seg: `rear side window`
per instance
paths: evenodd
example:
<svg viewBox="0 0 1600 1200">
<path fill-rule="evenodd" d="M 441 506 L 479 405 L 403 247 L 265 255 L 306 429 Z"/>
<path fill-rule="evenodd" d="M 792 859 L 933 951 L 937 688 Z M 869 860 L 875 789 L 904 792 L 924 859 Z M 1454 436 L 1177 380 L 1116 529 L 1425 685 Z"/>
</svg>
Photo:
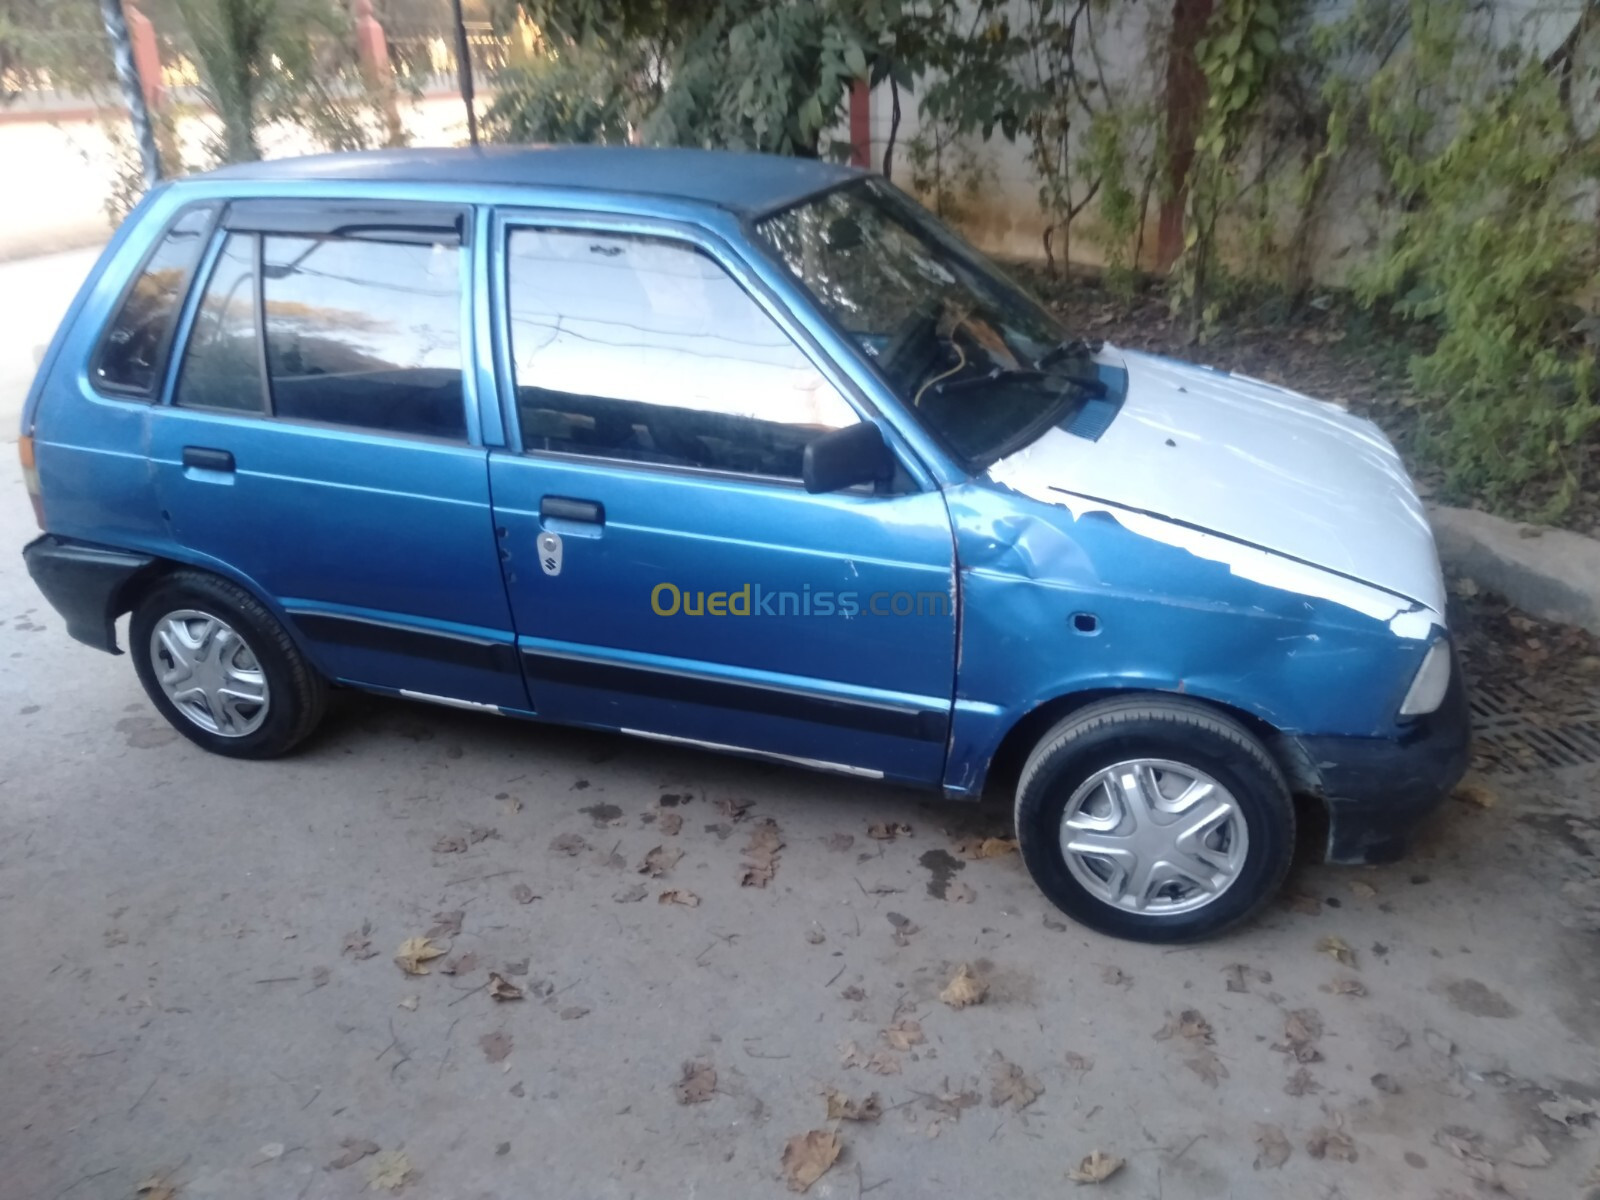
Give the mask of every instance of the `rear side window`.
<svg viewBox="0 0 1600 1200">
<path fill-rule="evenodd" d="M 381 240 L 381 233 L 354 237 L 298 236 L 236 232 L 229 235 L 210 278 L 189 341 L 174 403 L 184 406 L 254 412 L 389 433 L 461 440 L 466 436 L 462 374 L 460 253 L 454 244 Z"/>
<path fill-rule="evenodd" d="M 98 386 L 110 391 L 148 396 L 153 393 L 163 375 L 177 316 L 205 245 L 214 213 L 210 207 L 188 209 L 176 219 L 144 264 L 107 327 L 91 374 Z"/>
</svg>

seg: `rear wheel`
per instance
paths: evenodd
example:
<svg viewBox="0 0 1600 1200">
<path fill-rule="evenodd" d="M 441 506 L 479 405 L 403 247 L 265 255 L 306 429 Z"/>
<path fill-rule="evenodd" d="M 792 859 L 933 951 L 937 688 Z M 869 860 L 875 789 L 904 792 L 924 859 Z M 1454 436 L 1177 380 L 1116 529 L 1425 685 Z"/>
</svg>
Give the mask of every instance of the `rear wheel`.
<svg viewBox="0 0 1600 1200">
<path fill-rule="evenodd" d="M 323 711 L 325 686 L 276 617 L 244 589 L 211 575 L 185 571 L 162 578 L 134 606 L 130 631 L 130 646 L 139 678 L 151 700 L 175 729 L 209 751 L 231 757 L 262 759 L 286 754 L 313 730 Z"/>
<path fill-rule="evenodd" d="M 1058 724 L 1040 742 L 1025 765 L 1017 791 L 1016 824 L 1021 852 L 1033 878 L 1051 901 L 1079 922 L 1109 935 L 1151 942 L 1179 942 L 1209 937 L 1248 917 L 1276 892 L 1290 864 L 1294 842 L 1294 810 L 1283 775 L 1259 740 L 1238 722 L 1202 704 L 1177 698 L 1138 696 L 1092 704 Z"/>
</svg>

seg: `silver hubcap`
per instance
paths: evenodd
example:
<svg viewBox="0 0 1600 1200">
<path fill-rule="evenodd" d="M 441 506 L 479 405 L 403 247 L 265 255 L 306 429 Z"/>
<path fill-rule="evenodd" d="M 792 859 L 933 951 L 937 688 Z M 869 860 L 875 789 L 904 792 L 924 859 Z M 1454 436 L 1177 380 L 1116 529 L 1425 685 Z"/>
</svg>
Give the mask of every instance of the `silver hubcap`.
<svg viewBox="0 0 1600 1200">
<path fill-rule="evenodd" d="M 1123 910 L 1150 915 L 1173 915 L 1193 911 L 1217 899 L 1237 879 L 1248 853 L 1248 831 L 1241 809 L 1227 789 L 1196 768 L 1165 760 L 1137 759 L 1113 765 L 1094 774 L 1071 797 L 1063 814 L 1060 837 L 1065 863 L 1075 879 L 1099 900 Z"/>
<path fill-rule="evenodd" d="M 231 626 L 216 616 L 196 610 L 177 610 L 158 620 L 149 639 L 151 660 L 162 690 L 181 714 L 204 730 L 225 737 L 244 737 L 259 728 L 268 714 L 269 694 L 266 677 L 249 645 Z"/>
</svg>

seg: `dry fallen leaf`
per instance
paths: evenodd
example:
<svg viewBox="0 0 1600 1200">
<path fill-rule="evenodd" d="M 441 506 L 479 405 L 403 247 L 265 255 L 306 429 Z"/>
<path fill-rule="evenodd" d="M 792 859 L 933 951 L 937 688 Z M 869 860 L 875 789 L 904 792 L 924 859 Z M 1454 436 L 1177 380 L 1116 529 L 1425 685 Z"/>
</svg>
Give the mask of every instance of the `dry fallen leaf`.
<svg viewBox="0 0 1600 1200">
<path fill-rule="evenodd" d="M 1349 883 L 1349 890 L 1359 898 L 1374 898 L 1377 894 L 1377 889 L 1371 884 L 1361 880 L 1356 880 Z"/>
<path fill-rule="evenodd" d="M 814 928 L 806 932 L 805 939 L 810 945 L 822 945 L 826 940 L 826 935 L 819 929 Z"/>
<path fill-rule="evenodd" d="M 1176 1017 L 1170 1017 L 1166 1025 L 1154 1035 L 1154 1040 L 1167 1040 L 1175 1035 L 1207 1045 L 1212 1044 L 1214 1039 L 1212 1028 L 1206 1020 L 1196 1009 L 1185 1009 Z"/>
<path fill-rule="evenodd" d="M 753 827 L 749 843 L 744 850 L 744 860 L 741 864 L 740 886 L 764 888 L 773 877 L 777 866 L 778 852 L 784 845 L 777 823 L 772 818 L 764 818 Z"/>
<path fill-rule="evenodd" d="M 440 973 L 451 975 L 464 975 L 469 973 L 477 967 L 479 959 L 477 953 L 469 951 L 448 960 L 440 966 Z"/>
<path fill-rule="evenodd" d="M 380 1149 L 378 1144 L 367 1139 L 345 1138 L 340 1141 L 342 1152 L 328 1164 L 327 1170 L 340 1170 L 348 1167 L 365 1157 L 377 1154 Z"/>
<path fill-rule="evenodd" d="M 1201 1047 L 1196 1054 L 1184 1059 L 1184 1065 L 1199 1076 L 1209 1087 L 1217 1088 L 1221 1079 L 1229 1077 L 1229 1072 L 1215 1052 L 1207 1048 Z"/>
<path fill-rule="evenodd" d="M 661 810 L 657 813 L 656 826 L 664 836 L 677 836 L 681 831 L 683 823 L 683 817 L 681 813 L 669 810 Z"/>
<path fill-rule="evenodd" d="M 895 1050 L 904 1051 L 909 1049 L 914 1045 L 923 1043 L 925 1038 L 919 1022 L 905 1018 L 898 1020 L 882 1031 L 882 1038 Z"/>
<path fill-rule="evenodd" d="M 949 1087 L 948 1076 L 943 1082 L 943 1090 L 939 1095 L 923 1094 L 924 1107 L 944 1115 L 959 1120 L 963 1110 L 977 1105 L 981 1099 L 978 1092 L 971 1090 L 952 1092 Z"/>
<path fill-rule="evenodd" d="M 866 993 L 864 989 L 857 985 L 850 985 L 841 990 L 841 998 L 853 1002 L 866 1000 Z"/>
<path fill-rule="evenodd" d="M 368 1167 L 369 1190 L 388 1190 L 396 1193 L 408 1182 L 414 1172 L 406 1152 L 395 1150 L 376 1154 Z"/>
<path fill-rule="evenodd" d="M 464 852 L 467 848 L 468 843 L 465 837 L 445 835 L 438 838 L 433 845 L 433 853 L 455 853 Z"/>
<path fill-rule="evenodd" d="M 567 833 L 556 837 L 550 844 L 550 850 L 569 856 L 576 856 L 588 848 L 588 844 L 584 838 L 575 833 Z"/>
<path fill-rule="evenodd" d="M 658 903 L 664 905 L 674 904 L 689 907 L 695 907 L 699 905 L 701 899 L 694 893 L 679 889 L 671 889 L 662 892 L 658 897 Z"/>
<path fill-rule="evenodd" d="M 825 1093 L 828 1120 L 846 1120 L 858 1122 L 877 1121 L 882 1115 L 883 1110 L 879 1094 L 874 1091 L 861 1101 L 851 1100 L 846 1094 L 834 1089 L 828 1089 Z"/>
<path fill-rule="evenodd" d="M 1322 1090 L 1320 1086 L 1305 1067 L 1301 1066 L 1291 1075 L 1284 1088 L 1286 1094 L 1293 1097 L 1298 1097 Z"/>
<path fill-rule="evenodd" d="M 675 848 L 670 849 L 658 845 L 647 853 L 638 868 L 638 872 L 652 878 L 661 878 L 683 857 L 683 851 Z"/>
<path fill-rule="evenodd" d="M 1095 1150 L 1081 1160 L 1077 1168 L 1068 1172 L 1067 1178 L 1078 1184 L 1099 1184 L 1116 1174 L 1125 1164 L 1125 1160 L 1111 1156 L 1099 1150 Z"/>
<path fill-rule="evenodd" d="M 1280 1126 L 1269 1124 L 1257 1124 L 1256 1128 L 1255 1141 L 1259 1150 L 1252 1166 L 1257 1170 L 1281 1168 L 1291 1155 L 1292 1147 Z"/>
<path fill-rule="evenodd" d="M 989 988 L 988 984 L 979 979 L 968 964 L 963 963 L 946 986 L 939 994 L 939 998 L 952 1008 L 959 1009 L 982 1003 L 987 996 Z"/>
<path fill-rule="evenodd" d="M 1292 1054 L 1296 1060 L 1302 1063 L 1311 1063 L 1321 1061 L 1323 1056 L 1314 1046 L 1323 1033 L 1323 1025 L 1319 1014 L 1314 1009 L 1301 1009 L 1289 1013 L 1285 1025 L 1285 1044 L 1274 1047 Z"/>
<path fill-rule="evenodd" d="M 1538 1106 L 1540 1110 L 1547 1118 L 1568 1129 L 1584 1126 L 1589 1118 L 1597 1115 L 1600 1111 L 1592 1104 L 1569 1095 L 1561 1095 L 1554 1100 L 1542 1102 Z"/>
<path fill-rule="evenodd" d="M 489 982 L 488 991 L 491 998 L 497 1001 L 520 1000 L 524 998 L 523 989 L 511 983 L 498 973 L 491 971 L 489 975 Z"/>
<path fill-rule="evenodd" d="M 562 1009 L 559 1014 L 559 1018 L 563 1020 L 577 1020 L 587 1015 L 591 1011 L 587 1007 L 579 1006 L 569 1006 Z"/>
<path fill-rule="evenodd" d="M 426 975 L 430 973 L 430 969 L 424 965 L 428 961 L 441 957 L 447 952 L 435 944 L 430 937 L 410 937 L 401 944 L 394 960 L 405 973 L 412 975 Z"/>
<path fill-rule="evenodd" d="M 1320 1126 L 1312 1131 L 1307 1143 L 1307 1150 L 1311 1157 L 1318 1160 L 1325 1159 L 1342 1162 L 1355 1162 L 1358 1157 L 1356 1147 L 1348 1135 L 1341 1130 Z"/>
<path fill-rule="evenodd" d="M 512 1050 L 513 1040 L 510 1035 L 502 1031 L 495 1031 L 479 1037 L 479 1042 L 488 1062 L 497 1063 L 506 1059 Z"/>
<path fill-rule="evenodd" d="M 846 852 L 853 846 L 855 840 L 854 835 L 836 832 L 823 839 L 823 844 L 828 850 L 836 852 Z"/>
<path fill-rule="evenodd" d="M 842 1068 L 849 1069 L 859 1067 L 864 1065 L 867 1059 L 866 1054 L 856 1042 L 852 1041 L 847 1043 L 840 1043 L 838 1047 L 841 1055 L 840 1064 Z"/>
<path fill-rule="evenodd" d="M 1451 793 L 1452 799 L 1484 809 L 1493 808 L 1498 801 L 1497 793 L 1491 788 L 1479 781 L 1467 781 L 1458 785 Z"/>
<path fill-rule="evenodd" d="M 1042 1084 L 1034 1077 L 1027 1075 L 1020 1066 L 1007 1060 L 997 1053 L 992 1060 L 990 1068 L 992 1083 L 990 1098 L 992 1106 L 997 1107 L 1010 1103 L 1015 1111 L 1019 1111 L 1034 1102 L 1044 1091 Z"/>
<path fill-rule="evenodd" d="M 1318 940 L 1316 948 L 1319 952 L 1329 954 L 1342 964 L 1353 968 L 1357 966 L 1355 951 L 1340 937 L 1329 935 Z"/>
<path fill-rule="evenodd" d="M 948 884 L 945 891 L 945 899 L 950 902 L 957 903 L 972 903 L 975 899 L 975 890 L 964 882 L 955 881 Z"/>
<path fill-rule="evenodd" d="M 743 819 L 751 805 L 749 799 L 721 798 L 716 801 L 716 806 L 722 814 L 729 822 L 737 822 Z"/>
<path fill-rule="evenodd" d="M 619 903 L 632 903 L 640 901 L 649 893 L 646 886 L 642 884 L 636 884 L 614 893 L 613 900 Z"/>
<path fill-rule="evenodd" d="M 465 913 L 462 909 L 442 912 L 438 912 L 433 915 L 434 925 L 423 935 L 428 938 L 454 938 L 460 934 Z"/>
<path fill-rule="evenodd" d="M 499 840 L 500 835 L 497 829 L 491 827 L 475 826 L 468 829 L 467 837 L 470 844 L 478 844 L 486 840 Z"/>
<path fill-rule="evenodd" d="M 896 822 L 870 824 L 867 830 L 867 836 L 876 840 L 891 841 L 902 835 L 911 836 L 913 831 L 909 824 Z"/>
<path fill-rule="evenodd" d="M 1284 903 L 1293 910 L 1306 915 L 1315 916 L 1320 915 L 1322 908 L 1322 903 L 1319 898 L 1302 893 L 1296 893 L 1286 897 Z"/>
<path fill-rule="evenodd" d="M 1542 1168 L 1548 1166 L 1552 1160 L 1551 1152 L 1537 1136 L 1529 1134 L 1524 1136 L 1518 1144 L 1506 1154 L 1507 1161 L 1514 1165 L 1526 1168 Z"/>
<path fill-rule="evenodd" d="M 511 897 L 516 903 L 525 905 L 540 898 L 527 883 L 518 883 L 511 889 Z"/>
<path fill-rule="evenodd" d="M 717 1074 L 710 1062 L 690 1061 L 683 1064 L 681 1079 L 673 1086 L 678 1103 L 685 1105 L 705 1102 L 711 1099 L 716 1087 Z"/>
<path fill-rule="evenodd" d="M 401 998 L 397 1006 L 408 1011 L 417 1011 L 420 1002 L 420 998 L 417 994 Z"/>
<path fill-rule="evenodd" d="M 1399 1094 L 1402 1090 L 1400 1084 L 1389 1074 L 1380 1072 L 1371 1076 L 1370 1082 L 1375 1089 L 1386 1094 Z"/>
<path fill-rule="evenodd" d="M 783 1151 L 781 1166 L 791 1191 L 803 1193 L 832 1166 L 839 1156 L 842 1145 L 831 1131 L 813 1130 L 790 1138 Z"/>
<path fill-rule="evenodd" d="M 1065 1064 L 1068 1069 L 1078 1072 L 1080 1075 L 1092 1069 L 1094 1065 L 1094 1060 L 1076 1052 L 1068 1051 L 1064 1057 Z"/>
<path fill-rule="evenodd" d="M 901 1071 L 900 1060 L 887 1049 L 877 1049 L 865 1061 L 865 1069 L 870 1073 L 881 1075 L 899 1075 Z"/>
<path fill-rule="evenodd" d="M 358 960 L 370 958 L 379 952 L 372 948 L 370 938 L 372 931 L 371 921 L 366 921 L 359 930 L 345 935 L 341 952 L 350 954 Z"/>
<path fill-rule="evenodd" d="M 1322 990 L 1338 995 L 1344 995 L 1356 997 L 1363 997 L 1368 994 L 1366 987 L 1361 981 L 1348 977 L 1340 977 L 1335 979 L 1329 984 L 1322 986 Z"/>
<path fill-rule="evenodd" d="M 158 1176 L 151 1176 L 136 1186 L 136 1193 L 146 1200 L 172 1200 L 176 1195 L 177 1185 L 172 1184 L 166 1178 Z"/>
</svg>

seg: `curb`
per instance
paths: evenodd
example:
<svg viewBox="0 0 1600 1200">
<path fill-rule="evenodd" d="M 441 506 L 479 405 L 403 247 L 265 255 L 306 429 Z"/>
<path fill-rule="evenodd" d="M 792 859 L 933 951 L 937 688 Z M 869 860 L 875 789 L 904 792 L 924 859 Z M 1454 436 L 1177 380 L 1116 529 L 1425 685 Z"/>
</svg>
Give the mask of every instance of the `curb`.
<svg viewBox="0 0 1600 1200">
<path fill-rule="evenodd" d="M 1437 506 L 1429 512 L 1441 563 L 1539 619 L 1576 626 L 1600 636 L 1600 541 L 1565 530 L 1510 521 L 1475 510 Z"/>
</svg>

